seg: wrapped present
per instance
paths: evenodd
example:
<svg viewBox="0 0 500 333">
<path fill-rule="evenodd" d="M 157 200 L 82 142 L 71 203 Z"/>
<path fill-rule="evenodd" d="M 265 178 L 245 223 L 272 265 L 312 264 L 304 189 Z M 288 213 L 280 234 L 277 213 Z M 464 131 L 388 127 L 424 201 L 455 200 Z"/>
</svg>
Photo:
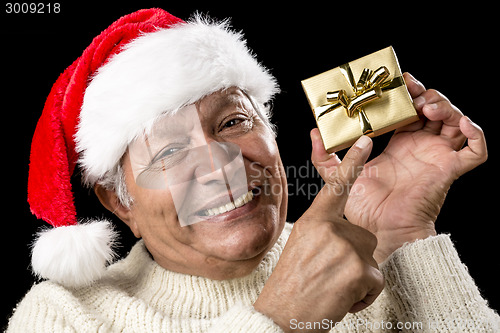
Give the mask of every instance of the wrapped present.
<svg viewBox="0 0 500 333">
<path fill-rule="evenodd" d="M 390 46 L 381 50 L 302 81 L 302 85 L 312 109 L 327 152 L 331 153 L 349 147 L 363 134 L 372 137 L 380 135 L 413 122 L 419 119 L 401 73 L 397 58 L 392 47 Z"/>
</svg>

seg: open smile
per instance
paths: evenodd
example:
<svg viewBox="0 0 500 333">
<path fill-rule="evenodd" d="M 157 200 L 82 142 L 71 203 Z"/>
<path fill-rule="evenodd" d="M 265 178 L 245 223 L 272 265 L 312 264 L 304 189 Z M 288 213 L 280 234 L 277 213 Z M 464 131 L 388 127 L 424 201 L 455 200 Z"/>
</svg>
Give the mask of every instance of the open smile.
<svg viewBox="0 0 500 333">
<path fill-rule="evenodd" d="M 246 189 L 242 191 L 229 192 L 230 195 L 222 195 L 208 202 L 202 207 L 194 213 L 191 213 L 187 219 L 185 220 L 189 222 L 185 224 L 188 225 L 200 222 L 208 222 L 212 223 L 219 222 L 227 222 L 242 218 L 255 209 L 259 204 L 262 191 L 261 186 L 253 186 L 250 190 Z"/>
<path fill-rule="evenodd" d="M 253 200 L 254 196 L 252 189 L 234 200 L 228 203 L 213 208 L 205 209 L 199 212 L 198 215 L 203 216 L 214 216 L 228 212 L 240 207 L 244 205 Z"/>
</svg>

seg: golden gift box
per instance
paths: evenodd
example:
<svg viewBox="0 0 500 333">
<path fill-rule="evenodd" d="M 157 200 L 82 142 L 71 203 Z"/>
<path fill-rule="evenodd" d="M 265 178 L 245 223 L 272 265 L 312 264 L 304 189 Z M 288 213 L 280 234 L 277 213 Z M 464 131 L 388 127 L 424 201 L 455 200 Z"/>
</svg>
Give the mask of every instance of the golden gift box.
<svg viewBox="0 0 500 333">
<path fill-rule="evenodd" d="M 363 134 L 372 137 L 380 135 L 413 122 L 419 119 L 401 73 L 398 61 L 393 48 L 391 46 L 302 81 L 301 82 L 314 115 L 326 149 L 330 153 L 341 150 L 350 146 Z"/>
</svg>

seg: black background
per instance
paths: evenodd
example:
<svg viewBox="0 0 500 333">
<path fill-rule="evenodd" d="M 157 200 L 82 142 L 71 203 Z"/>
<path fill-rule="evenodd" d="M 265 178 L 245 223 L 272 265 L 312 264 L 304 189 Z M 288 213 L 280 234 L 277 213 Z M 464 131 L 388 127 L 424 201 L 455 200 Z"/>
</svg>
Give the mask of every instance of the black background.
<svg viewBox="0 0 500 333">
<path fill-rule="evenodd" d="M 299 81 L 390 45 L 395 48 L 403 71 L 408 71 L 430 88 L 438 89 L 486 132 L 490 158 L 486 163 L 456 181 L 452 187 L 437 222 L 437 232 L 451 234 L 462 259 L 491 307 L 499 309 L 500 297 L 497 284 L 498 264 L 498 192 L 497 157 L 498 105 L 497 98 L 498 69 L 494 66 L 498 51 L 498 30 L 493 7 L 485 7 L 476 2 L 472 8 L 467 2 L 446 7 L 428 2 L 391 4 L 377 1 L 378 6 L 359 5 L 352 2 L 345 3 L 301 1 L 277 7 L 269 2 L 198 3 L 183 1 L 109 1 L 104 5 L 85 1 L 61 2 L 61 11 L 57 14 L 8 14 L 1 8 L 1 76 L 3 85 L 1 102 L 4 156 L 2 160 L 3 180 L 2 259 L 3 293 L 0 328 L 4 327 L 13 308 L 34 282 L 29 269 L 29 252 L 34 233 L 45 223 L 31 216 L 26 198 L 30 143 L 37 122 L 50 89 L 60 73 L 77 58 L 96 35 L 121 16 L 142 8 L 160 7 L 185 20 L 197 10 L 219 19 L 230 18 L 234 29 L 244 31 L 249 46 L 278 79 L 282 92 L 274 101 L 274 121 L 278 127 L 278 143 L 285 166 L 309 166 L 309 179 L 289 179 L 293 186 L 319 184 L 319 178 L 311 172 L 309 131 L 315 123 Z M 74 187 L 79 217 L 111 216 L 102 209 L 89 191 L 81 188 L 75 176 Z M 309 205 L 312 199 L 298 193 L 290 195 L 288 221 L 295 221 Z M 122 235 L 121 253 L 125 254 L 135 240 L 117 221 Z M 374 140 L 373 156 L 382 150 L 391 136 L 387 134 Z"/>
</svg>

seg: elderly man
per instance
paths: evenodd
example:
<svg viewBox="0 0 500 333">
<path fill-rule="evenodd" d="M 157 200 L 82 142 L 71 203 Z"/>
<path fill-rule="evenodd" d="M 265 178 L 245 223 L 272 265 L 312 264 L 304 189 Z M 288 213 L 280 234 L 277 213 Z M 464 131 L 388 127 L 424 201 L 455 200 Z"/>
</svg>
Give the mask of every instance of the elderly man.
<svg viewBox="0 0 500 333">
<path fill-rule="evenodd" d="M 486 305 L 447 235 L 436 235 L 434 224 L 452 181 L 486 160 L 487 152 L 483 131 L 438 92 L 427 89 L 409 74 L 403 75 L 421 120 L 397 130 L 383 153 L 365 165 L 372 147 L 371 139 L 363 135 L 341 160 L 326 152 L 317 129 L 311 131 L 313 162 L 326 184 L 307 211 L 292 225 L 286 222 L 287 200 L 286 178 L 266 104 L 278 90 L 274 78 L 253 58 L 240 35 L 230 31 L 225 24 L 211 23 L 198 18 L 186 23 L 158 8 L 129 14 L 108 27 L 58 79 L 50 94 L 33 138 L 28 198 L 33 212 L 56 228 L 41 233 L 34 246 L 32 262 L 35 273 L 48 280 L 35 285 L 18 306 L 9 323 L 9 331 L 31 331 L 226 332 L 335 331 L 344 332 L 401 331 L 497 331 L 500 327 L 500 317 Z M 107 267 L 115 235 L 108 221 L 77 222 L 69 181 L 77 160 L 86 184 L 92 187 L 102 204 L 130 227 L 136 237 L 141 238 L 127 257 Z"/>
</svg>

